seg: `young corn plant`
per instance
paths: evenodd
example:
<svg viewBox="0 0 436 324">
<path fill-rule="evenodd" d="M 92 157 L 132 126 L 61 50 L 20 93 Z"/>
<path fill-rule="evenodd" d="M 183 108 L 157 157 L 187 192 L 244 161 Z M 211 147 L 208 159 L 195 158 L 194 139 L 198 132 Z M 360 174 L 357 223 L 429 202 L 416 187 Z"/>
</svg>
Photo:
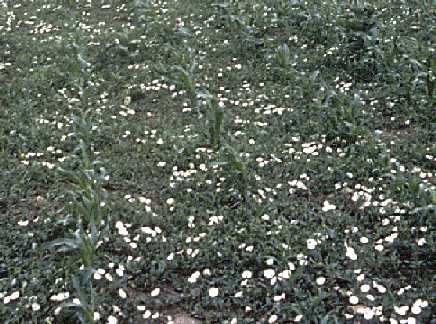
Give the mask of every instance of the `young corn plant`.
<svg viewBox="0 0 436 324">
<path fill-rule="evenodd" d="M 249 177 L 248 166 L 246 162 L 242 161 L 238 153 L 229 143 L 225 143 L 223 136 L 224 120 L 225 111 L 224 110 L 224 104 L 217 98 L 207 92 L 201 94 L 202 98 L 206 99 L 208 108 L 207 113 L 207 123 L 209 135 L 209 144 L 214 151 L 218 153 L 219 159 L 222 160 L 213 164 L 217 165 L 228 166 L 230 171 L 234 176 L 236 188 L 241 196 L 244 203 L 247 203 L 249 194 Z"/>
<path fill-rule="evenodd" d="M 91 129 L 84 120 L 78 120 L 76 129 L 79 143 L 76 150 L 80 162 L 76 171 L 59 169 L 60 174 L 71 186 L 70 193 L 73 198 L 71 205 L 71 213 L 74 217 L 76 230 L 70 237 L 61 238 L 50 243 L 49 247 L 55 248 L 59 253 L 71 253 L 70 258 L 78 258 L 71 264 L 78 264 L 77 269 L 72 269 L 75 273 L 72 277 L 72 285 L 80 303 L 65 303 L 63 307 L 72 309 L 82 323 L 90 324 L 94 323 L 96 293 L 92 281 L 92 276 L 95 271 L 94 266 L 97 256 L 97 250 L 101 243 L 103 234 L 107 231 L 108 223 L 109 207 L 106 203 L 107 196 L 101 186 L 106 177 L 104 168 L 99 167 L 100 162 L 96 160 L 94 152 L 90 143 L 90 139 L 87 129 Z"/>
<path fill-rule="evenodd" d="M 243 202 L 247 203 L 249 195 L 249 171 L 248 167 L 247 162 L 243 161 L 238 153 L 234 148 L 227 144 L 224 149 L 225 158 L 226 160 L 226 164 L 231 167 L 232 172 L 236 174 L 236 182 L 237 188 L 242 197 Z"/>
<path fill-rule="evenodd" d="M 277 64 L 280 68 L 285 69 L 289 68 L 291 62 L 290 51 L 288 45 L 285 43 L 281 45 L 276 49 L 275 58 Z"/>
<path fill-rule="evenodd" d="M 240 206 L 242 205 L 245 215 L 248 215 L 250 204 L 250 174 L 249 167 L 247 162 L 242 160 L 239 153 L 229 144 L 224 144 L 218 154 L 218 161 L 212 164 L 219 166 L 223 166 L 228 173 L 229 174 L 228 178 L 231 179 L 231 187 L 235 189 L 238 194 L 236 206 Z"/>
<path fill-rule="evenodd" d="M 290 50 L 287 44 L 283 43 L 282 45 L 278 46 L 275 52 L 273 57 L 275 65 L 275 69 L 279 75 L 282 79 L 290 79 L 293 70 L 291 62 L 291 55 Z"/>
<path fill-rule="evenodd" d="M 222 140 L 222 136 L 224 117 L 224 104 L 220 102 L 214 97 L 208 101 L 208 113 L 209 143 L 212 148 L 217 151 L 221 148 Z"/>
<path fill-rule="evenodd" d="M 436 61 L 436 59 L 434 55 L 429 55 L 428 59 L 427 60 L 427 71 L 425 75 L 426 77 L 425 83 L 426 81 L 427 93 L 431 104 L 435 103 L 434 102 L 434 93 L 435 83 L 434 68 Z"/>
<path fill-rule="evenodd" d="M 72 238 L 64 238 L 51 242 L 50 246 L 56 248 L 59 253 L 78 252 L 81 263 L 80 271 L 76 274 L 71 276 L 72 284 L 80 303 L 65 303 L 62 307 L 71 309 L 75 312 L 81 323 L 85 323 L 87 324 L 94 323 L 95 303 L 95 290 L 92 283 L 92 276 L 94 272 L 93 267 L 96 256 L 96 251 L 98 247 L 101 234 L 94 225 L 92 226 L 91 233 L 87 233 L 83 228 L 77 230 Z"/>
<path fill-rule="evenodd" d="M 178 64 L 172 66 L 172 78 L 175 83 L 182 89 L 186 91 L 187 96 L 191 106 L 199 112 L 200 108 L 197 93 L 197 82 L 198 80 L 197 75 L 197 71 L 198 65 L 192 49 L 189 47 L 186 51 L 182 51 L 177 54 L 177 58 Z"/>
</svg>

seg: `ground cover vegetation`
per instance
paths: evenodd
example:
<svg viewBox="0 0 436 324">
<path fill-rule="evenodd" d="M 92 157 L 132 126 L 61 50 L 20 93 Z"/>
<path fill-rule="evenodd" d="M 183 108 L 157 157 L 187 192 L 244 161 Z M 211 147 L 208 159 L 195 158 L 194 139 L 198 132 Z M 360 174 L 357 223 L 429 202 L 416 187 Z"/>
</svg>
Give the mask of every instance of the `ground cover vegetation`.
<svg viewBox="0 0 436 324">
<path fill-rule="evenodd" d="M 191 323 L 378 323 L 424 323 L 434 320 L 436 168 L 435 55 L 434 49 L 435 21 L 434 0 L 386 1 L 200 0 L 0 0 L 0 318 L 2 323 L 180 323 L 183 319 Z"/>
</svg>

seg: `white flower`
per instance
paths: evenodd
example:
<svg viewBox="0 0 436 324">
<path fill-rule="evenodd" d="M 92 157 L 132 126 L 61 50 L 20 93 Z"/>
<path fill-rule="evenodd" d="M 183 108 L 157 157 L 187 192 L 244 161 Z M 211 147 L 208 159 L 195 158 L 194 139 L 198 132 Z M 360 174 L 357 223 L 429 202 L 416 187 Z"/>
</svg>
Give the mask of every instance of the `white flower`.
<svg viewBox="0 0 436 324">
<path fill-rule="evenodd" d="M 266 264 L 269 265 L 273 265 L 274 261 L 272 258 L 268 258 L 270 259 L 266 260 Z"/>
<path fill-rule="evenodd" d="M 278 302 L 284 299 L 285 299 L 286 296 L 285 293 L 283 293 L 280 295 L 274 296 L 273 300 L 276 302 Z"/>
<path fill-rule="evenodd" d="M 370 290 L 370 286 L 367 284 L 365 284 L 361 286 L 360 289 L 363 293 L 365 293 L 369 291 Z"/>
<path fill-rule="evenodd" d="M 146 310 L 143 315 L 144 320 L 145 319 L 149 318 L 152 314 L 150 310 Z"/>
<path fill-rule="evenodd" d="M 386 292 L 386 288 L 384 286 L 380 285 L 379 285 L 375 282 L 373 282 L 373 287 L 377 289 L 379 293 L 384 293 Z"/>
<path fill-rule="evenodd" d="M 94 322 L 95 321 L 99 321 L 101 317 L 99 313 L 98 312 L 94 312 L 93 315 Z"/>
<path fill-rule="evenodd" d="M 264 270 L 264 277 L 268 279 L 272 279 L 275 275 L 275 270 L 273 269 L 268 269 Z"/>
<path fill-rule="evenodd" d="M 416 315 L 420 314 L 422 310 L 421 309 L 420 305 L 419 305 L 416 303 L 414 303 L 411 308 L 411 312 Z"/>
<path fill-rule="evenodd" d="M 375 306 L 377 307 L 373 307 L 372 309 L 375 315 L 378 316 L 382 316 L 383 312 L 383 306 Z"/>
<path fill-rule="evenodd" d="M 408 317 L 407 322 L 407 324 L 416 324 L 416 319 L 413 317 Z"/>
<path fill-rule="evenodd" d="M 18 221 L 18 225 L 21 226 L 27 226 L 29 223 L 29 221 L 27 220 L 23 221 Z"/>
<path fill-rule="evenodd" d="M 37 303 L 33 303 L 31 306 L 33 311 L 37 311 L 40 310 L 40 305 Z"/>
<path fill-rule="evenodd" d="M 167 204 L 169 205 L 173 205 L 175 201 L 174 198 L 168 198 L 166 201 Z"/>
<path fill-rule="evenodd" d="M 194 272 L 193 275 L 192 273 L 189 279 L 188 277 L 188 282 L 193 283 L 195 283 L 201 275 L 200 271 L 198 271 Z"/>
<path fill-rule="evenodd" d="M 160 288 L 156 288 L 151 292 L 151 296 L 154 297 L 158 296 L 160 292 Z"/>
<path fill-rule="evenodd" d="M 10 299 L 13 300 L 18 299 L 20 295 L 20 292 L 18 291 L 13 292 L 10 296 Z"/>
<path fill-rule="evenodd" d="M 367 306 L 364 310 L 363 314 L 365 319 L 368 320 L 372 319 L 374 315 L 374 313 L 372 309 L 368 307 Z"/>
<path fill-rule="evenodd" d="M 209 293 L 209 297 L 213 298 L 218 296 L 219 292 L 219 289 L 215 287 L 211 287 L 213 288 L 209 288 L 208 295 Z"/>
<path fill-rule="evenodd" d="M 307 147 L 303 148 L 303 153 L 307 154 L 311 154 L 315 152 L 317 148 L 316 146 L 309 146 L 311 147 Z"/>
<path fill-rule="evenodd" d="M 118 322 L 117 318 L 111 315 L 111 316 L 108 317 L 108 319 L 107 324 L 117 324 Z"/>
<path fill-rule="evenodd" d="M 143 203 L 144 204 L 149 205 L 151 203 L 151 199 L 150 198 L 146 198 L 141 196 L 142 197 L 138 197 L 139 202 Z M 158 162 L 160 163 L 164 163 L 165 166 L 165 162 Z"/>
<path fill-rule="evenodd" d="M 394 306 L 394 309 L 397 314 L 402 316 L 406 315 L 407 312 L 409 308 L 409 306 L 405 305 L 403 306 Z"/>
<path fill-rule="evenodd" d="M 349 247 L 346 245 L 345 244 L 346 248 L 346 256 L 350 258 L 352 260 L 357 260 L 357 256 L 354 250 L 354 248 L 350 247 Z"/>
<path fill-rule="evenodd" d="M 315 248 L 317 244 L 317 242 L 313 239 L 308 239 L 307 242 L 307 248 L 310 250 L 316 249 Z"/>
<path fill-rule="evenodd" d="M 50 299 L 50 300 L 57 301 L 61 301 L 67 299 L 69 296 L 69 292 L 61 292 L 56 295 L 51 296 Z"/>
<path fill-rule="evenodd" d="M 324 201 L 322 209 L 322 211 L 326 212 L 331 210 L 335 210 L 336 208 L 336 206 L 332 204 L 331 205 L 328 201 Z"/>
<path fill-rule="evenodd" d="M 359 301 L 358 297 L 356 296 L 352 296 L 354 295 L 350 296 L 349 301 L 350 303 L 354 305 L 358 303 Z"/>
<path fill-rule="evenodd" d="M 417 240 L 418 247 L 419 246 L 421 246 L 425 244 L 426 242 L 426 238 L 421 238 Z"/>
<path fill-rule="evenodd" d="M 119 288 L 119 292 L 118 290 L 119 296 L 123 299 L 125 299 L 127 296 L 126 292 L 121 288 Z"/>
<path fill-rule="evenodd" d="M 326 282 L 326 278 L 322 277 L 318 277 L 316 280 L 317 285 L 321 285 L 320 286 L 324 284 Z"/>
<path fill-rule="evenodd" d="M 291 275 L 291 270 L 284 270 L 284 271 L 279 273 L 278 276 L 279 278 L 284 279 L 289 279 Z"/>
<path fill-rule="evenodd" d="M 366 237 L 361 237 L 360 239 L 360 243 L 365 244 L 369 242 L 368 238 Z"/>
<path fill-rule="evenodd" d="M 274 314 L 275 315 L 271 315 L 268 321 L 268 323 L 275 323 L 277 321 L 278 317 L 278 316 Z"/>
<path fill-rule="evenodd" d="M 242 274 L 242 278 L 245 279 L 251 279 L 252 277 L 252 272 L 248 270 L 245 270 Z"/>
<path fill-rule="evenodd" d="M 303 317 L 303 315 L 297 315 L 294 320 L 296 322 L 300 322 Z"/>
<path fill-rule="evenodd" d="M 119 277 L 123 277 L 124 273 L 124 270 L 120 268 L 117 268 L 115 272 L 116 272 L 116 273 Z"/>
<path fill-rule="evenodd" d="M 384 246 L 381 244 L 379 244 L 375 246 L 375 250 L 379 251 L 380 252 L 384 250 Z"/>
</svg>

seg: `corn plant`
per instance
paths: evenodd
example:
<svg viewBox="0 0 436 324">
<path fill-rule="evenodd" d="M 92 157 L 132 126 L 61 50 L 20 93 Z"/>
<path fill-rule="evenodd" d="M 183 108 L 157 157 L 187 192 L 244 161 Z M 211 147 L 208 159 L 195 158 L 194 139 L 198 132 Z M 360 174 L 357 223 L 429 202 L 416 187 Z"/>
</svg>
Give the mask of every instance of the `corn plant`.
<svg viewBox="0 0 436 324">
<path fill-rule="evenodd" d="M 236 173 L 237 177 L 237 187 L 242 197 L 244 202 L 248 202 L 249 182 L 249 171 L 248 167 L 247 162 L 242 161 L 239 155 L 234 148 L 233 149 L 230 145 L 226 145 L 225 150 L 224 148 L 226 159 L 227 165 L 229 165 L 234 173 Z"/>
<path fill-rule="evenodd" d="M 69 194 L 73 197 L 74 202 L 71 206 L 72 214 L 75 216 L 78 223 L 83 223 L 85 226 L 94 223 L 98 225 L 105 225 L 105 216 L 108 210 L 108 206 L 104 205 L 107 198 L 107 193 L 102 190 L 102 176 L 98 177 L 94 177 L 94 170 L 87 170 L 81 169 L 74 171 L 59 169 L 59 172 L 63 177 L 72 187 Z M 105 171 L 104 168 L 100 168 L 101 171 L 104 175 Z"/>
<path fill-rule="evenodd" d="M 101 234 L 95 226 L 91 226 L 91 233 L 88 234 L 83 228 L 81 228 L 75 232 L 73 238 L 64 238 L 56 240 L 50 243 L 50 247 L 56 247 L 58 252 L 78 252 L 83 267 L 81 271 L 71 277 L 73 286 L 76 294 L 80 302 L 79 304 L 73 303 L 65 303 L 63 307 L 75 310 L 77 315 L 82 323 L 94 323 L 95 297 L 95 290 L 92 284 L 91 276 L 94 273 L 93 266 L 96 256 L 96 251 L 98 247 Z"/>
<path fill-rule="evenodd" d="M 71 205 L 71 211 L 75 218 L 77 230 L 71 236 L 52 241 L 48 246 L 55 249 L 61 253 L 73 253 L 79 257 L 76 263 L 80 264 L 72 278 L 72 284 L 80 303 L 65 303 L 63 306 L 74 310 L 81 323 L 94 323 L 95 297 L 95 290 L 92 283 L 92 276 L 97 255 L 97 250 L 100 244 L 102 236 L 108 227 L 109 206 L 105 202 L 107 196 L 102 188 L 102 183 L 105 177 L 105 170 L 95 158 L 94 152 L 90 144 L 89 125 L 83 120 L 77 120 L 76 131 L 79 143 L 75 151 L 79 157 L 79 165 L 77 170 L 69 170 L 59 169 L 59 173 L 71 186 L 70 193 L 73 198 Z"/>
<path fill-rule="evenodd" d="M 277 72 L 280 78 L 290 80 L 297 78 L 297 75 L 295 75 L 295 71 L 292 65 L 292 59 L 289 47 L 286 43 L 284 43 L 277 47 L 274 54 L 272 56 L 273 61 L 274 65 L 273 69 Z"/>
<path fill-rule="evenodd" d="M 213 165 L 222 166 L 226 167 L 237 190 L 244 203 L 246 213 L 249 202 L 249 187 L 250 183 L 249 170 L 248 163 L 240 158 L 239 154 L 233 147 L 226 143 L 219 152 L 218 157 L 219 161 L 213 163 Z"/>
<path fill-rule="evenodd" d="M 197 83 L 198 79 L 197 72 L 197 67 L 198 67 L 196 59 L 191 48 L 187 48 L 187 51 L 182 51 L 176 52 L 177 64 L 173 65 L 170 70 L 171 77 L 172 81 L 176 83 L 180 88 L 186 91 L 189 101 L 192 107 L 199 111 L 199 103 L 197 95 Z"/>
<path fill-rule="evenodd" d="M 433 104 L 434 92 L 434 87 L 435 81 L 434 72 L 434 67 L 436 60 L 434 56 L 430 55 L 429 56 L 427 60 L 427 71 L 425 75 L 426 77 L 426 81 L 427 93 L 431 104 L 432 102 Z"/>
<path fill-rule="evenodd" d="M 288 45 L 285 43 L 281 45 L 276 49 L 275 58 L 277 64 L 280 68 L 285 69 L 289 68 L 290 64 L 291 57 L 290 56 L 290 51 Z"/>
<path fill-rule="evenodd" d="M 219 151 L 221 144 L 221 137 L 223 128 L 224 114 L 224 105 L 215 98 L 212 98 L 208 104 L 208 111 L 209 119 L 208 117 L 209 135 L 209 141 L 212 148 Z"/>
</svg>

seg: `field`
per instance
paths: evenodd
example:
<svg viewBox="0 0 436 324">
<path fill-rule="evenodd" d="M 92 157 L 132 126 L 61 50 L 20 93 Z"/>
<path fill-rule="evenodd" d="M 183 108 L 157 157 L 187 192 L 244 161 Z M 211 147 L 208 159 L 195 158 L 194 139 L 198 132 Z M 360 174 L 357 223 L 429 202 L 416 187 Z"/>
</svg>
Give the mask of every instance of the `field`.
<svg viewBox="0 0 436 324">
<path fill-rule="evenodd" d="M 436 15 L 434 0 L 381 1 L 247 0 L 0 0 L 0 323 L 338 323 L 435 323 L 435 290 L 436 142 L 435 55 Z"/>
</svg>

